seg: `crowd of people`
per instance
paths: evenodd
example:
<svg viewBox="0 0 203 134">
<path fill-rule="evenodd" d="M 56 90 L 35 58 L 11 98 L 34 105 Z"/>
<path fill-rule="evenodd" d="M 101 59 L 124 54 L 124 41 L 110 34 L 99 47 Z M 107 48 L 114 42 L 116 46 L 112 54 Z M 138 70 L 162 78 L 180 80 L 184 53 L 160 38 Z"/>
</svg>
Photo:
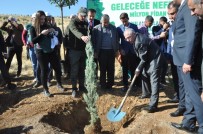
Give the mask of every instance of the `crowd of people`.
<svg viewBox="0 0 203 134">
<path fill-rule="evenodd" d="M 56 24 L 53 16 L 48 13 L 40 10 L 35 13 L 31 16 L 31 23 L 26 25 L 23 29 L 23 24 L 19 24 L 15 18 L 9 16 L 8 21 L 4 22 L 0 29 L 8 33 L 8 36 L 5 40 L 0 32 L 0 67 L 2 76 L 8 88 L 12 90 L 17 86 L 11 83 L 11 79 L 8 72 L 14 55 L 16 54 L 18 65 L 16 77 L 20 77 L 22 68 L 22 54 L 23 44 L 27 48 L 32 63 L 34 80 L 34 87 L 36 88 L 42 85 L 44 90 L 44 94 L 49 97 L 53 95 L 49 91 L 50 81 L 52 78 L 52 71 L 54 70 L 57 83 L 57 87 L 60 91 L 64 92 L 61 80 L 61 68 L 60 49 L 62 42 L 66 50 L 65 61 L 67 74 L 71 81 L 72 89 L 72 96 L 76 97 L 78 91 L 87 92 L 85 85 L 85 74 L 86 58 L 85 45 L 90 41 L 92 42 L 94 51 L 94 61 L 97 67 L 96 68 L 95 74 L 101 88 L 107 90 L 111 91 L 114 84 L 115 66 L 115 59 L 117 59 L 122 67 L 122 78 L 123 86 L 122 91 L 127 92 L 129 80 L 128 76 L 130 71 L 131 79 L 136 75 L 136 80 L 134 86 L 142 88 L 142 94 L 138 99 L 150 98 L 149 106 L 142 108 L 150 113 L 158 112 L 159 91 L 164 87 L 161 85 L 166 84 L 165 76 L 166 77 L 169 63 L 172 76 L 175 94 L 173 99 L 169 100 L 170 103 L 178 103 L 178 109 L 170 114 L 171 117 L 183 116 L 182 123 L 171 123 L 172 127 L 190 132 L 196 132 L 196 123 L 198 123 L 198 133 L 203 134 L 203 101 L 202 78 L 203 74 L 202 59 L 202 45 L 203 15 L 202 0 L 173 0 L 168 5 L 167 9 L 169 21 L 165 16 L 160 17 L 158 26 L 153 26 L 154 20 L 153 16 L 147 15 L 143 24 L 139 26 L 129 22 L 130 19 L 127 13 L 120 13 L 121 26 L 116 27 L 110 23 L 110 16 L 107 14 L 103 14 L 100 20 L 95 19 L 96 14 L 96 10 L 92 9 L 80 8 L 77 15 L 71 16 L 70 24 L 66 27 L 64 35 Z M 152 34 L 147 30 L 152 27 Z M 6 64 L 3 58 L 6 58 Z M 11 25 L 7 26 L 8 22 Z M 7 45 L 7 52 L 5 47 Z"/>
</svg>

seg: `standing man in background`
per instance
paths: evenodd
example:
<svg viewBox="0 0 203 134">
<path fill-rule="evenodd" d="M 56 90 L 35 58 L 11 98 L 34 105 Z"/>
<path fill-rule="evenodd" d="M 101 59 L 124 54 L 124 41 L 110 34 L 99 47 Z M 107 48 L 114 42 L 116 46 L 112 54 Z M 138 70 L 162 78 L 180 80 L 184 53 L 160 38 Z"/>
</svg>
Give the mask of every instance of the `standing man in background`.
<svg viewBox="0 0 203 134">
<path fill-rule="evenodd" d="M 128 42 L 126 41 L 123 32 L 128 28 L 132 28 L 135 32 L 139 32 L 137 25 L 133 24 L 129 22 L 129 18 L 127 13 L 121 13 L 120 15 L 120 19 L 122 23 L 119 27 L 117 27 L 118 34 L 120 39 L 121 39 L 120 44 L 119 50 L 120 52 L 121 57 L 121 61 L 123 77 L 123 82 L 124 88 L 123 86 L 122 91 L 127 91 L 128 87 L 128 70 L 130 70 L 131 75 L 131 79 L 133 79 L 135 70 L 138 65 L 140 61 L 140 60 L 135 53 L 133 46 Z M 141 86 L 141 78 L 140 76 L 137 80 L 136 78 L 135 85 L 142 87 Z"/>
<path fill-rule="evenodd" d="M 15 18 L 11 16 L 8 19 L 8 21 L 3 22 L 3 24 L 0 28 L 8 33 L 8 36 L 6 40 L 6 44 L 8 47 L 8 58 L 6 62 L 6 65 L 8 70 L 8 72 L 11 65 L 11 63 L 15 54 L 16 54 L 16 56 L 18 64 L 18 68 L 16 76 L 16 78 L 20 77 L 22 69 L 22 53 L 23 49 L 22 34 L 24 28 L 22 24 L 18 24 L 16 18 Z M 7 26 L 8 22 L 10 25 L 11 26 Z"/>
<path fill-rule="evenodd" d="M 95 26 L 100 24 L 100 21 L 96 19 L 95 20 L 96 10 L 94 9 L 89 9 L 88 12 L 88 30 L 90 31 L 88 31 L 90 35 L 92 35 L 92 31 Z M 94 58 L 94 61 L 96 65 L 96 77 L 98 80 L 98 62 L 97 58 Z"/>
<path fill-rule="evenodd" d="M 201 102 L 200 93 L 202 92 L 201 75 L 201 64 L 202 58 L 201 53 L 202 55 L 201 46 L 201 34 L 202 32 L 200 28 L 199 21 L 198 21 L 196 16 L 191 16 L 191 12 L 187 4 L 188 0 L 173 0 L 175 3 L 180 5 L 178 13 L 174 23 L 174 31 L 173 29 L 174 37 L 173 57 L 175 65 L 177 65 L 179 77 L 179 81 L 181 78 L 183 82 L 184 91 L 179 90 L 180 95 L 185 92 L 185 106 L 186 110 L 184 113 L 184 117 L 181 123 L 182 124 L 175 123 L 171 123 L 172 126 L 178 129 L 180 129 L 189 132 L 195 132 L 196 130 L 196 120 L 198 123 L 198 133 L 202 134 L 203 132 L 203 103 Z"/>
<path fill-rule="evenodd" d="M 101 24 L 98 25 L 94 27 L 92 34 L 92 39 L 95 56 L 97 58 L 98 58 L 100 69 L 100 82 L 101 88 L 111 90 L 113 85 L 114 85 L 114 81 L 115 65 L 115 58 L 118 53 L 119 45 L 119 39 L 116 27 L 111 24 L 110 23 L 110 19 L 108 15 L 106 14 L 104 14 L 101 19 Z M 107 75 L 107 80 L 106 78 Z"/>
<path fill-rule="evenodd" d="M 191 10 L 191 15 L 195 15 L 199 17 L 199 19 L 203 21 L 203 7 L 202 9 L 203 4 L 203 0 L 188 0 L 188 5 Z M 202 58 L 201 73 L 201 77 L 203 78 L 203 60 Z M 203 93 L 202 91 L 201 95 L 202 103 L 203 101 Z M 203 33 L 202 34 L 202 49 L 203 47 Z M 200 28 L 202 29 L 203 32 L 203 25 L 202 24 Z M 202 88 L 203 86 L 203 79 L 202 80 Z M 203 55 L 203 50 L 202 53 Z"/>
<path fill-rule="evenodd" d="M 69 32 L 67 35 L 69 35 L 69 53 L 71 73 L 70 75 L 71 79 L 72 89 L 72 96 L 74 97 L 76 96 L 77 86 L 77 81 L 79 81 L 79 91 L 82 91 L 87 92 L 87 89 L 86 89 L 84 84 L 85 80 L 85 68 L 86 54 L 85 50 L 86 44 L 89 40 L 88 33 L 88 22 L 86 21 L 87 13 L 87 9 L 83 7 L 81 7 L 78 12 L 78 14 L 76 18 L 71 19 L 71 20 L 68 27 L 69 27 Z M 66 33 L 64 34 L 66 35 Z"/>
<path fill-rule="evenodd" d="M 0 68 L 3 79 L 4 80 L 6 85 L 9 90 L 12 90 L 16 88 L 16 85 L 11 83 L 11 80 L 9 75 L 8 70 L 5 63 L 4 58 L 5 56 L 6 58 L 6 49 L 4 40 L 1 30 L 0 32 Z"/>
<path fill-rule="evenodd" d="M 169 62 L 171 66 L 171 72 L 173 80 L 175 93 L 173 98 L 167 102 L 172 103 L 178 103 L 179 101 L 179 90 L 178 79 L 177 68 L 175 64 L 174 66 L 173 57 L 173 53 L 174 37 L 172 29 L 173 31 L 173 24 L 176 17 L 176 15 L 178 11 L 178 7 L 172 0 L 168 5 L 167 9 L 169 20 L 170 18 L 170 25 L 168 37 L 167 51 L 167 55 L 166 57 Z M 183 105 L 185 105 L 184 102 Z M 173 116 L 172 114 L 171 116 Z M 181 106 L 181 103 L 180 104 Z"/>
<path fill-rule="evenodd" d="M 96 19 L 95 20 L 96 10 L 94 9 L 89 9 L 88 12 L 88 26 L 90 34 L 91 36 L 92 34 L 92 30 L 96 25 L 100 24 L 100 21 Z"/>
</svg>

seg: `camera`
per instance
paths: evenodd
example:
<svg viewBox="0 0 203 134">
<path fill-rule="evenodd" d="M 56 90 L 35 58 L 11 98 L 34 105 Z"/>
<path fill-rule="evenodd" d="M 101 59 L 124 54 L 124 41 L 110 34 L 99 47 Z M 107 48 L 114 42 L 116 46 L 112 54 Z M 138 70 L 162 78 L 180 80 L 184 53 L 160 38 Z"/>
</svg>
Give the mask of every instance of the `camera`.
<svg viewBox="0 0 203 134">
<path fill-rule="evenodd" d="M 52 32 L 51 32 L 47 35 L 52 38 L 53 38 L 55 34 L 56 37 L 58 35 L 58 31 L 54 31 Z"/>
</svg>

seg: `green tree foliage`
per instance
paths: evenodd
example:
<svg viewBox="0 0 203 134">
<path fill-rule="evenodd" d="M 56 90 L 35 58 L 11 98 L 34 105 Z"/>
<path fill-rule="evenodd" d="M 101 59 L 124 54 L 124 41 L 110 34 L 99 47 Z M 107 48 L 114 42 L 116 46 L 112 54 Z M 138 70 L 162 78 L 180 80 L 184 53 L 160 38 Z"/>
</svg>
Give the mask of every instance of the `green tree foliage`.
<svg viewBox="0 0 203 134">
<path fill-rule="evenodd" d="M 102 0 L 88 0 L 87 2 L 87 6 L 89 9 L 92 8 L 96 10 L 97 11 L 96 16 L 96 18 L 100 20 L 100 19 L 102 15 L 102 11 L 104 10 L 103 3 L 104 2 L 99 2 Z"/>
<path fill-rule="evenodd" d="M 56 6 L 60 8 L 61 12 L 62 24 L 62 31 L 64 35 L 64 30 L 63 15 L 63 7 L 64 7 L 68 6 L 70 9 L 70 6 L 74 5 L 79 1 L 77 0 L 48 0 L 51 4 L 55 4 Z"/>
<path fill-rule="evenodd" d="M 96 91 L 97 87 L 96 76 L 95 72 L 96 70 L 96 65 L 94 61 L 94 56 L 93 49 L 91 41 L 89 41 L 86 45 L 86 51 L 87 57 L 85 73 L 86 87 L 88 92 L 87 94 L 83 94 L 84 99 L 87 105 L 87 110 L 90 114 L 91 118 L 90 123 L 91 125 L 95 125 L 95 124 L 99 119 L 99 117 L 97 111 L 96 102 L 98 98 L 98 95 Z"/>
</svg>

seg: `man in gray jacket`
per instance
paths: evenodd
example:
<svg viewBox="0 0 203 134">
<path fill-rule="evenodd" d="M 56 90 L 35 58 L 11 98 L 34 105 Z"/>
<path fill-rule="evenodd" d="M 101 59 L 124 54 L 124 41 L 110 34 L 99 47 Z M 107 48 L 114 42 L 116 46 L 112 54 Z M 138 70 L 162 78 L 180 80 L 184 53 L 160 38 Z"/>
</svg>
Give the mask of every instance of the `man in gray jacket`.
<svg viewBox="0 0 203 134">
<path fill-rule="evenodd" d="M 160 77 L 161 64 L 163 60 L 163 56 L 158 45 L 151 39 L 149 38 L 145 35 L 137 33 L 133 30 L 133 29 L 129 28 L 125 30 L 124 35 L 124 36 L 126 40 L 127 41 L 133 45 L 134 49 L 135 52 L 140 59 L 141 60 L 139 64 L 136 69 L 135 74 L 138 76 L 142 71 L 142 83 L 143 81 L 142 88 L 143 88 L 147 89 L 144 91 L 148 91 L 149 92 L 145 94 L 151 94 L 151 96 L 149 106 L 143 108 L 143 110 L 145 110 L 150 113 L 156 112 L 158 110 L 157 108 L 159 97 L 159 87 Z"/>
<path fill-rule="evenodd" d="M 92 39 L 95 54 L 95 58 L 98 58 L 100 69 L 100 82 L 101 88 L 112 89 L 113 84 L 114 86 L 114 81 L 115 63 L 115 56 L 117 55 L 119 47 L 119 40 L 117 31 L 116 27 L 110 24 L 109 21 L 109 16 L 106 14 L 104 14 L 101 19 L 101 24 L 98 25 L 93 28 Z M 106 79 L 106 73 L 107 75 L 107 82 Z"/>
</svg>

